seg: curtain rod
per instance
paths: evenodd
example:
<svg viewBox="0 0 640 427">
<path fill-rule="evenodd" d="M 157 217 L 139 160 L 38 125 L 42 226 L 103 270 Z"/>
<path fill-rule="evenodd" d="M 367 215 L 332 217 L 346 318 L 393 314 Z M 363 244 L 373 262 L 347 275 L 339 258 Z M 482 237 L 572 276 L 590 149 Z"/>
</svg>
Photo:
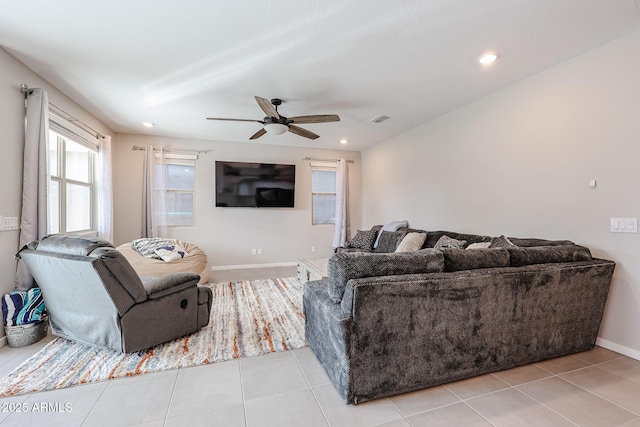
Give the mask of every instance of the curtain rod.
<svg viewBox="0 0 640 427">
<path fill-rule="evenodd" d="M 333 162 L 337 162 L 340 160 L 338 159 L 320 159 L 308 157 L 305 157 L 301 159 L 307 161 L 318 161 Z M 347 160 L 347 163 L 355 163 L 355 161 L 353 160 Z"/>
<path fill-rule="evenodd" d="M 97 139 L 103 138 L 104 136 L 94 129 L 80 120 L 73 116 L 54 104 L 49 101 L 49 106 L 57 110 L 58 114 L 59 112 L 68 117 L 62 117 L 63 119 L 68 121 L 74 124 Z M 30 89 L 27 84 L 20 84 L 20 91 L 24 94 L 25 100 L 25 108 L 26 106 L 26 100 L 29 94 L 33 93 L 33 89 Z"/>
<path fill-rule="evenodd" d="M 190 150 L 186 149 L 188 150 L 164 150 L 165 152 L 172 153 L 177 153 L 194 154 L 192 153 L 199 154 L 204 154 L 208 153 L 213 150 Z M 145 147 L 135 146 L 135 144 L 132 148 L 132 151 L 145 151 Z M 158 150 L 161 148 L 156 147 L 152 147 L 156 150 Z"/>
</svg>

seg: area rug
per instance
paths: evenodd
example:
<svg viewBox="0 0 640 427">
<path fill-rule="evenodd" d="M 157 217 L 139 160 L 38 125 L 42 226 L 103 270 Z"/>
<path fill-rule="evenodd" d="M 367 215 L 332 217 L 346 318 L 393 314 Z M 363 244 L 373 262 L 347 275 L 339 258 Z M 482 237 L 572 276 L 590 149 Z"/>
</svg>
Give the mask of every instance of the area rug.
<svg viewBox="0 0 640 427">
<path fill-rule="evenodd" d="M 23 363 L 7 376 L 0 380 L 0 397 L 50 390 L 118 378 L 207 364 L 234 359 L 290 350 L 306 346 L 304 338 L 304 317 L 302 311 L 302 284 L 295 278 L 284 278 L 207 284 L 213 290 L 213 302 L 209 325 L 191 335 L 135 353 L 125 354 L 108 350 L 98 349 L 61 338 L 55 338 L 40 351 Z"/>
</svg>

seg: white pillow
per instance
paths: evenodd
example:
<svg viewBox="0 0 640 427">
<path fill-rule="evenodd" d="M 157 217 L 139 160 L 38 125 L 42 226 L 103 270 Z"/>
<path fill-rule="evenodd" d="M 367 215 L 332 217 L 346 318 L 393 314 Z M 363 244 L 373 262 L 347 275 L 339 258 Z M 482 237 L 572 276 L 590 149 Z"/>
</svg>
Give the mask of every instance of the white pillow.
<svg viewBox="0 0 640 427">
<path fill-rule="evenodd" d="M 415 232 L 411 232 L 406 235 L 396 249 L 395 252 L 410 252 L 420 250 L 427 236 L 426 233 Z"/>
<path fill-rule="evenodd" d="M 491 242 L 481 242 L 477 243 L 473 243 L 469 245 L 468 245 L 466 249 L 480 249 L 489 248 L 489 247 L 491 244 Z"/>
<path fill-rule="evenodd" d="M 165 246 L 155 249 L 155 253 L 162 261 L 169 262 L 181 259 L 185 257 L 186 253 L 185 249 L 181 246 L 177 244 Z"/>
</svg>

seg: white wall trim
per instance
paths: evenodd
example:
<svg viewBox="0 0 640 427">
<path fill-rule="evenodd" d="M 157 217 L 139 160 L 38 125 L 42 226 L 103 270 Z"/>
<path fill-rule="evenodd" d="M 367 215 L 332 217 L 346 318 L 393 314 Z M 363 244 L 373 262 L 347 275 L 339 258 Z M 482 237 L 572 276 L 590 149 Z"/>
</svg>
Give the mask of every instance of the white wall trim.
<svg viewBox="0 0 640 427">
<path fill-rule="evenodd" d="M 212 266 L 211 269 L 213 271 L 219 270 L 236 269 L 263 268 L 276 267 L 297 266 L 296 262 L 282 262 L 278 263 L 252 264 L 237 265 L 217 266 Z"/>
<path fill-rule="evenodd" d="M 637 360 L 640 360 L 640 351 L 629 348 L 612 342 L 601 338 L 597 338 L 596 345 L 597 345 L 610 350 L 624 355 Z"/>
<path fill-rule="evenodd" d="M 8 345 L 8 341 L 6 336 L 0 338 L 0 348 L 4 347 L 4 346 Z"/>
</svg>

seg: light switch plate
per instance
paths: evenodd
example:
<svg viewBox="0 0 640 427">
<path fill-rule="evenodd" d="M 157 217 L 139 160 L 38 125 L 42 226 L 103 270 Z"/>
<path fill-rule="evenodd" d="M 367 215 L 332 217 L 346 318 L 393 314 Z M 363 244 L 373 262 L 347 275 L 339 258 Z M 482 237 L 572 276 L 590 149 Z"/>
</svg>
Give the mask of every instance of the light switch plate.
<svg viewBox="0 0 640 427">
<path fill-rule="evenodd" d="M 610 218 L 610 231 L 616 233 L 638 233 L 637 224 L 637 218 Z"/>
</svg>

